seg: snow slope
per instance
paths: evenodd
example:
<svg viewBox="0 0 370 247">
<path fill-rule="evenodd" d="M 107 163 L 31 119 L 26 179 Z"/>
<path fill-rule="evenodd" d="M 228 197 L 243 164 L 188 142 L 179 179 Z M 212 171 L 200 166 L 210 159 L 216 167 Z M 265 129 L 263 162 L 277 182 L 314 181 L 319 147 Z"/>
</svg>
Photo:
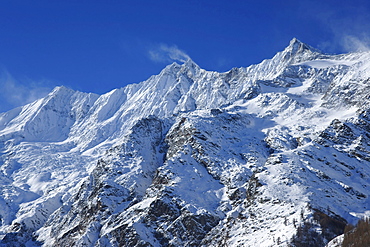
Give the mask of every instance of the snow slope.
<svg viewBox="0 0 370 247">
<path fill-rule="evenodd" d="M 49 95 L 30 104 L 0 114 L 0 246 L 239 246 L 298 246 L 303 243 L 312 246 L 324 246 L 333 238 L 341 234 L 346 223 L 352 223 L 370 210 L 369 198 L 370 126 L 369 108 L 370 54 L 365 52 L 336 55 L 326 55 L 294 38 L 285 50 L 259 64 L 222 73 L 204 70 L 190 60 L 181 65 L 174 63 L 146 81 L 99 95 L 79 92 L 63 87 L 57 87 Z"/>
</svg>

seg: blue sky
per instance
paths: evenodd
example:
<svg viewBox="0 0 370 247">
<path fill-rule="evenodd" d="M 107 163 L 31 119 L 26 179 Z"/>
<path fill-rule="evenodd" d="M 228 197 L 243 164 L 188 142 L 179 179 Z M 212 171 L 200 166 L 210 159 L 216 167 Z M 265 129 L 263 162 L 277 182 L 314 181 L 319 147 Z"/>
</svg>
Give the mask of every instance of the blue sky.
<svg viewBox="0 0 370 247">
<path fill-rule="evenodd" d="M 287 0 L 283 1 L 271 0 L 267 1 L 229 0 L 163 0 L 153 1 L 147 0 L 125 1 L 65 0 L 61 1 L 51 0 L 2 0 L 0 4 L 0 112 L 29 102 L 44 95 L 57 85 L 64 85 L 76 90 L 101 94 L 116 88 L 145 80 L 151 75 L 156 74 L 174 60 L 181 60 L 189 56 L 199 65 L 207 70 L 226 71 L 234 67 L 245 67 L 271 57 L 286 46 L 293 37 L 321 50 L 328 53 L 341 53 L 367 47 L 370 40 L 370 1 L 364 0 L 343 1 L 339 0 Z"/>
</svg>

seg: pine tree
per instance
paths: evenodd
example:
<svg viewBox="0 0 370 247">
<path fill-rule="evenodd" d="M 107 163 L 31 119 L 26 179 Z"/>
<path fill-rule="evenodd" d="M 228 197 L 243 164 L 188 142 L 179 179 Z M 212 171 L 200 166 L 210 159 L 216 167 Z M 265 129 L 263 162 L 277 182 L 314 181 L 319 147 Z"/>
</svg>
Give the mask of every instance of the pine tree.
<svg viewBox="0 0 370 247">
<path fill-rule="evenodd" d="M 359 247 L 370 246 L 370 218 L 365 218 L 367 219 L 363 219 L 359 220 L 355 227 L 351 225 L 347 225 L 345 229 L 344 237 L 342 245 L 344 247 Z"/>
</svg>

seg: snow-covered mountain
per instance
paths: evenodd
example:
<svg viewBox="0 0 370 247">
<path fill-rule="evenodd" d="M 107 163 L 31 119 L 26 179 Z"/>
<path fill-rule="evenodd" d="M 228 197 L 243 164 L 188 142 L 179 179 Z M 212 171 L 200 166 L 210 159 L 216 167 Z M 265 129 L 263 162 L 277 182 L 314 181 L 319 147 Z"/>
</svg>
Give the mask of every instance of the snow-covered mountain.
<svg viewBox="0 0 370 247">
<path fill-rule="evenodd" d="M 0 246 L 285 246 L 324 246 L 333 238 L 343 233 L 344 226 L 370 213 L 370 52 L 326 55 L 294 38 L 285 50 L 276 54 L 273 58 L 245 68 L 236 68 L 224 73 L 205 71 L 190 60 L 181 65 L 174 63 L 168 66 L 160 73 L 139 84 L 134 84 L 100 95 L 79 92 L 63 87 L 57 87 L 49 95 L 30 104 L 0 114 Z"/>
</svg>

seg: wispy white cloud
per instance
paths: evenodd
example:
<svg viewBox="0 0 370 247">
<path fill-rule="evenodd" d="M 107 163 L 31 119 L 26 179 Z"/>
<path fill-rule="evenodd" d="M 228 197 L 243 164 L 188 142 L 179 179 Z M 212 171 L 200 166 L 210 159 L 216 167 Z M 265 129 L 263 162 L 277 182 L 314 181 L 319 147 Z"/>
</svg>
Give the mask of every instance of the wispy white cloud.
<svg viewBox="0 0 370 247">
<path fill-rule="evenodd" d="M 347 35 L 343 36 L 341 41 L 342 45 L 345 50 L 350 52 L 357 51 L 369 51 L 370 49 L 370 37 L 366 35 L 362 34 L 363 35 L 356 35 L 358 36 L 351 35 Z"/>
<path fill-rule="evenodd" d="M 318 48 L 326 52 L 331 52 L 335 53 L 340 52 L 369 51 L 370 43 L 370 14 L 368 10 L 368 1 L 356 0 L 349 2 L 339 4 L 334 1 L 322 1 L 314 0 L 312 1 L 300 1 L 301 9 L 301 14 L 306 18 L 320 24 L 320 26 L 325 28 L 326 33 L 322 36 L 317 36 L 318 41 L 321 37 L 325 37 L 318 46 Z"/>
<path fill-rule="evenodd" d="M 21 82 L 13 77 L 10 73 L 4 70 L 0 74 L 0 112 L 4 112 L 13 108 L 27 104 L 45 96 L 51 91 L 52 87 L 48 86 L 50 83 L 46 81 L 32 81 L 28 79 L 24 79 L 24 82 Z"/>
<path fill-rule="evenodd" d="M 184 62 L 190 59 L 190 58 L 185 52 L 181 50 L 175 45 L 170 46 L 165 44 L 160 44 L 154 48 L 150 49 L 148 53 L 149 57 L 152 61 L 159 62 L 171 62 L 175 61 Z"/>
</svg>

